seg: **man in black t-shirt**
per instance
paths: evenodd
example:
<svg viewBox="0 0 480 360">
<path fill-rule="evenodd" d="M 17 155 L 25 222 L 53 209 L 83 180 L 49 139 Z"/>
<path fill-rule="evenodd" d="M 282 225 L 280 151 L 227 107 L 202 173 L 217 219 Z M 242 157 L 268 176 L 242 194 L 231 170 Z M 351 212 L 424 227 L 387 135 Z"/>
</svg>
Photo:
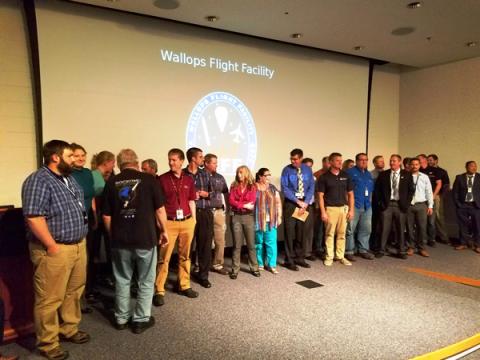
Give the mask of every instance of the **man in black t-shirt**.
<svg viewBox="0 0 480 360">
<path fill-rule="evenodd" d="M 434 207 L 435 217 L 436 233 L 439 243 L 449 244 L 450 242 L 448 234 L 445 223 L 444 210 L 444 200 L 448 195 L 450 191 L 450 182 L 448 172 L 444 169 L 438 166 L 438 156 L 435 154 L 429 154 L 428 157 L 428 165 L 434 168 L 438 171 L 442 184 L 441 189 L 438 196 L 434 198 Z"/>
<path fill-rule="evenodd" d="M 335 259 L 339 260 L 341 264 L 349 266 L 353 264 L 344 257 L 345 253 L 347 220 L 348 221 L 354 218 L 354 201 L 353 184 L 348 174 L 341 170 L 342 164 L 342 155 L 339 153 L 333 153 L 329 156 L 330 170 L 318 178 L 316 190 L 318 194 L 321 218 L 325 225 L 325 233 L 326 255 L 324 262 L 324 266 L 332 266 L 334 258 L 334 248 L 336 248 L 335 253 Z"/>
<path fill-rule="evenodd" d="M 434 199 L 438 199 L 440 192 L 442 188 L 442 183 L 441 176 L 437 168 L 432 167 L 428 166 L 428 162 L 427 157 L 424 153 L 417 156 L 420 162 L 420 171 L 428 176 L 430 180 L 432 187 L 433 195 Z M 435 219 L 436 209 L 434 203 L 434 210 L 432 215 L 428 216 L 427 231 L 427 244 L 432 247 L 435 247 L 436 241 L 435 242 L 436 234 Z"/>
<path fill-rule="evenodd" d="M 165 246 L 168 242 L 168 237 L 165 231 L 166 225 L 166 214 L 164 206 L 164 195 L 154 178 L 150 175 L 139 171 L 138 159 L 134 151 L 130 149 L 124 149 L 117 155 L 117 163 L 121 172 L 109 179 L 104 191 L 103 219 L 111 238 L 113 270 L 116 283 L 115 292 L 115 326 L 119 331 L 128 328 L 131 317 L 131 327 L 133 332 L 139 334 L 154 324 L 154 319 L 151 313 L 152 300 L 156 275 L 157 253 L 157 245 Z M 137 301 L 132 313 L 130 303 L 130 289 L 134 268 L 136 272 L 136 279 L 138 283 Z M 157 222 L 161 226 L 160 238 L 157 234 Z"/>
</svg>

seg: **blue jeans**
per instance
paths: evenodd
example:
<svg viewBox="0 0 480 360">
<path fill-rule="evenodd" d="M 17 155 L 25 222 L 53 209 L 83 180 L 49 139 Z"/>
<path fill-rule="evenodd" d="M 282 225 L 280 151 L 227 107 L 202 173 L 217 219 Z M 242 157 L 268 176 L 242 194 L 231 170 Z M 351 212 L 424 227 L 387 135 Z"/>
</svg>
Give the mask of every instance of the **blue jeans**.
<svg viewBox="0 0 480 360">
<path fill-rule="evenodd" d="M 372 224 L 372 211 L 371 206 L 368 210 L 355 208 L 354 217 L 353 219 L 349 221 L 347 228 L 347 241 L 345 254 L 353 255 L 357 249 L 359 253 L 365 253 L 369 251 L 369 241 L 371 232 Z M 355 233 L 357 233 L 357 242 L 355 242 Z"/>
<path fill-rule="evenodd" d="M 118 324 L 125 324 L 132 316 L 132 321 L 139 322 L 144 322 L 148 321 L 151 315 L 152 298 L 154 293 L 154 287 L 156 275 L 157 252 L 156 247 L 149 250 L 141 249 L 134 249 L 112 248 L 113 272 L 116 284 L 115 287 L 115 318 Z M 131 298 L 130 293 L 131 282 L 134 269 L 137 270 L 135 282 L 136 280 L 138 284 L 138 288 L 136 304 L 132 313 L 130 302 Z"/>
<path fill-rule="evenodd" d="M 266 231 L 257 230 L 255 233 L 255 240 L 256 254 L 258 265 L 264 267 L 264 249 L 263 244 L 265 244 L 266 256 L 266 265 L 271 268 L 275 268 L 277 264 L 277 231 L 276 227 Z"/>
</svg>

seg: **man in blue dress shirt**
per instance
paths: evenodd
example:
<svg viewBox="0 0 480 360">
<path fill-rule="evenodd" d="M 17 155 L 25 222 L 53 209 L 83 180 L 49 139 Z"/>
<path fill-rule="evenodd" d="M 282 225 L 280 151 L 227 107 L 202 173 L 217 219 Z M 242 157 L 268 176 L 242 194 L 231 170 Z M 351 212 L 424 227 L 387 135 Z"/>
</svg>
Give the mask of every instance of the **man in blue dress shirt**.
<svg viewBox="0 0 480 360">
<path fill-rule="evenodd" d="M 355 156 L 356 165 L 352 168 L 348 169 L 347 172 L 353 182 L 354 188 L 354 198 L 355 210 L 353 219 L 349 223 L 347 227 L 347 240 L 345 256 L 349 261 L 355 261 L 354 254 L 356 251 L 362 258 L 373 261 L 374 257 L 369 251 L 369 242 L 372 226 L 372 195 L 374 187 L 374 182 L 370 172 L 367 170 L 368 164 L 368 156 L 364 153 L 360 153 Z"/>
<path fill-rule="evenodd" d="M 307 268 L 311 267 L 305 260 L 306 237 L 308 236 L 307 228 L 313 224 L 312 206 L 308 205 L 313 203 L 315 182 L 311 168 L 302 163 L 303 153 L 302 149 L 293 149 L 290 153 L 290 158 L 291 164 L 284 168 L 281 175 L 281 190 L 284 192 L 285 200 L 284 208 L 286 233 L 285 246 L 285 265 L 289 270 L 298 271 L 298 265 Z M 305 221 L 305 222 L 291 216 L 297 208 L 298 215 L 303 215 L 306 211 L 310 212 Z"/>
</svg>

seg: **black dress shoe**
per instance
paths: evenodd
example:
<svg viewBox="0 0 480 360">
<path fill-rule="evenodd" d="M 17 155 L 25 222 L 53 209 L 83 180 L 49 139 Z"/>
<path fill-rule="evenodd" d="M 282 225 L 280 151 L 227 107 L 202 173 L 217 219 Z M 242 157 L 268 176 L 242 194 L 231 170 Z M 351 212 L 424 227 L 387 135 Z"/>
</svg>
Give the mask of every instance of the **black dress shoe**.
<svg viewBox="0 0 480 360">
<path fill-rule="evenodd" d="M 129 326 L 128 322 L 123 324 L 122 324 L 115 322 L 114 325 L 115 329 L 118 330 L 124 330 L 128 328 Z"/>
<path fill-rule="evenodd" d="M 197 298 L 199 294 L 197 292 L 190 288 L 187 288 L 189 289 L 179 291 L 179 294 L 185 296 L 189 298 Z"/>
<path fill-rule="evenodd" d="M 201 286 L 205 288 L 211 288 L 212 285 L 211 284 L 208 279 L 203 279 L 198 281 Z"/>
<path fill-rule="evenodd" d="M 252 275 L 256 277 L 260 277 L 261 275 L 259 271 L 252 271 L 252 273 L 251 271 Z"/>
<path fill-rule="evenodd" d="M 384 253 L 376 253 L 375 256 L 376 258 L 380 258 L 384 256 Z"/>
<path fill-rule="evenodd" d="M 399 254 L 398 256 L 399 258 L 404 260 L 408 259 L 408 255 L 406 254 Z"/>
<path fill-rule="evenodd" d="M 136 334 L 139 334 L 143 332 L 154 325 L 155 323 L 155 318 L 152 316 L 150 316 L 149 320 L 145 322 L 132 322 L 132 332 Z"/>
<path fill-rule="evenodd" d="M 434 241 L 430 241 L 426 244 L 428 244 L 428 246 L 432 247 L 436 247 L 436 243 Z"/>
<path fill-rule="evenodd" d="M 300 262 L 296 262 L 296 265 L 300 266 L 304 268 L 311 268 L 311 265 L 307 263 L 304 261 L 302 262 L 301 260 Z"/>
<path fill-rule="evenodd" d="M 153 305 L 158 307 L 164 305 L 164 295 L 160 294 L 155 294 L 153 297 Z"/>
<path fill-rule="evenodd" d="M 317 260 L 317 257 L 316 256 L 312 254 L 312 255 L 309 256 L 305 258 L 306 260 L 313 261 Z"/>
<path fill-rule="evenodd" d="M 231 272 L 229 275 L 230 279 L 237 279 L 237 276 L 239 276 L 235 273 Z"/>
<path fill-rule="evenodd" d="M 287 263 L 283 265 L 288 269 L 292 271 L 299 271 L 299 269 L 297 265 L 293 264 L 292 264 Z"/>
<path fill-rule="evenodd" d="M 81 309 L 81 313 L 84 314 L 89 314 L 93 312 L 93 309 L 87 306 L 82 308 Z"/>
</svg>

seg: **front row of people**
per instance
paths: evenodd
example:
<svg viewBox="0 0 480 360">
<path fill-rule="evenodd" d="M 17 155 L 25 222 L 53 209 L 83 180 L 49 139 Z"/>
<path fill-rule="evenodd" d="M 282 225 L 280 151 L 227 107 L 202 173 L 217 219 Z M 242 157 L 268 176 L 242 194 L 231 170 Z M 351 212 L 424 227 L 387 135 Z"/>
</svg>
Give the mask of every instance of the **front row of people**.
<svg viewBox="0 0 480 360">
<path fill-rule="evenodd" d="M 181 149 L 171 149 L 168 154 L 169 171 L 157 177 L 139 171 L 139 162 L 134 150 L 124 149 L 116 156 L 120 174 L 110 176 L 104 189 L 102 209 L 103 221 L 111 242 L 115 295 L 114 326 L 119 330 L 130 328 L 137 335 L 155 324 L 151 312 L 151 303 L 159 307 L 165 303 L 165 288 L 172 253 L 178 241 L 178 293 L 193 299 L 199 295 L 190 286 L 191 258 L 200 265 L 195 279 L 205 288 L 212 287 L 208 277 L 210 269 L 236 280 L 239 273 L 241 248 L 245 239 L 248 250 L 248 265 L 253 276 L 259 277 L 264 269 L 277 273 L 277 229 L 284 218 L 286 231 L 284 266 L 296 272 L 300 267 L 311 267 L 304 259 L 312 259 L 314 213 L 324 222 L 326 253 L 323 264 L 330 267 L 336 259 L 343 265 L 350 265 L 354 253 L 368 260 L 373 259 L 369 245 L 373 213 L 379 215 L 381 228 L 376 257 L 386 254 L 388 241 L 393 232 L 398 256 L 405 259 L 416 248 L 421 256 L 428 256 L 424 246 L 427 235 L 426 219 L 433 211 L 433 192 L 429 177 L 419 172 L 420 160 L 415 158 L 410 161 L 411 171 L 401 170 L 401 156 L 392 154 L 389 170 L 379 172 L 375 182 L 367 168 L 367 154 L 361 153 L 356 156 L 356 166 L 343 172 L 341 154 L 333 153 L 328 157 L 329 166 L 316 181 L 310 167 L 302 163 L 303 154 L 300 149 L 291 150 L 291 163 L 282 170 L 281 187 L 285 200 L 282 208 L 279 190 L 270 182 L 271 174 L 267 168 L 261 168 L 254 179 L 247 166 L 238 167 L 234 181 L 229 191 L 224 178 L 216 172 L 217 157 L 210 153 L 204 158 L 201 149 L 192 148 L 187 151 L 188 167 L 182 170 L 185 157 Z M 31 258 L 34 265 L 35 321 L 38 348 L 41 354 L 50 359 L 66 359 L 69 353 L 60 347 L 60 339 L 80 344 L 90 341 L 89 335 L 78 328 L 81 317 L 80 299 L 84 290 L 87 270 L 86 241 L 89 219 L 82 189 L 71 175 L 74 161 L 72 147 L 64 141 L 52 140 L 43 146 L 44 166 L 26 179 L 22 188 L 23 209 L 29 228 Z M 480 252 L 480 184 L 474 161 L 467 163 L 467 173 L 457 176 L 453 189 L 460 227 L 460 250 L 465 246 L 468 233 L 465 226 L 469 220 L 474 222 L 475 251 Z M 226 209 L 231 211 L 234 246 L 230 274 L 224 269 L 223 258 Z M 130 304 L 130 287 L 133 279 L 137 284 L 137 299 L 133 310 Z M 211 250 L 212 238 L 215 244 L 213 259 Z M 195 251 L 191 257 L 192 239 Z"/>
</svg>

